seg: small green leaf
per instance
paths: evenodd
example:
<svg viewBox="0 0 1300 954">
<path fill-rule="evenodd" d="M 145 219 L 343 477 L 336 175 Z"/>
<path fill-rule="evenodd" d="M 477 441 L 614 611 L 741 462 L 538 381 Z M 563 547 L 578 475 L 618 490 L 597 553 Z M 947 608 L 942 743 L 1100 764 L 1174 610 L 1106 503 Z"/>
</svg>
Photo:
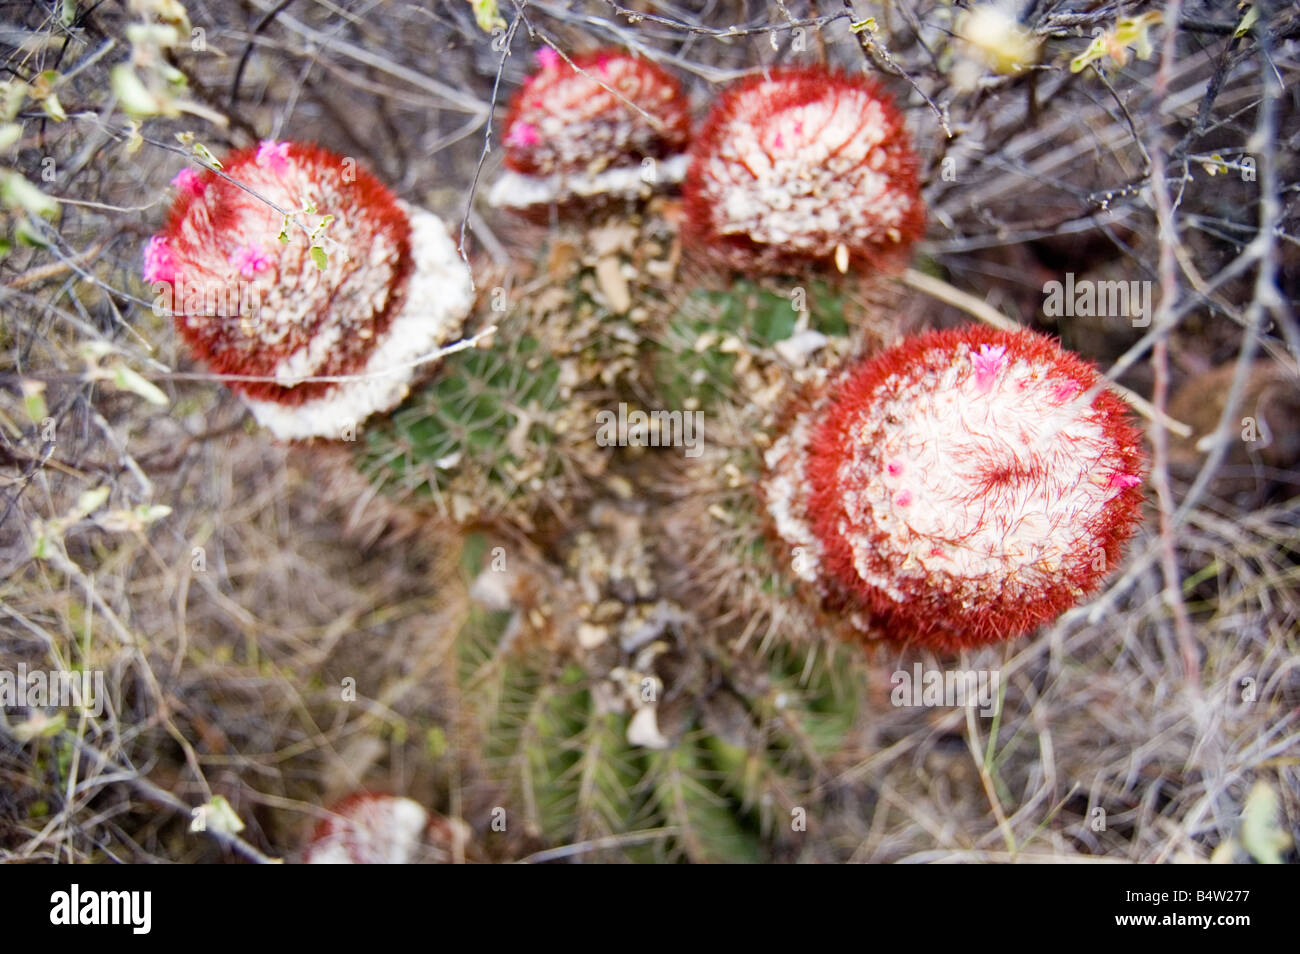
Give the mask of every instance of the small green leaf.
<svg viewBox="0 0 1300 954">
<path fill-rule="evenodd" d="M 172 508 L 165 505 L 141 505 L 136 508 L 136 514 L 143 523 L 147 525 L 165 517 L 172 513 Z"/>
<path fill-rule="evenodd" d="M 1095 61 L 1108 57 L 1118 66 L 1126 66 L 1128 59 L 1127 47 L 1135 47 L 1139 58 L 1146 61 L 1154 50 L 1149 34 L 1150 28 L 1163 22 L 1163 11 L 1151 11 L 1138 17 L 1122 17 L 1117 20 L 1114 28 L 1095 37 L 1087 48 L 1070 62 L 1071 73 L 1078 73 Z"/>
<path fill-rule="evenodd" d="M 67 115 L 60 103 L 57 94 L 51 93 L 43 99 L 42 105 L 47 115 L 55 121 L 61 122 L 67 120 Z"/>
<path fill-rule="evenodd" d="M 440 728 L 435 726 L 426 731 L 426 749 L 431 759 L 438 760 L 448 749 L 448 741 L 445 732 Z"/>
<path fill-rule="evenodd" d="M 32 422 L 38 425 L 45 420 L 48 415 L 48 409 L 43 395 L 45 388 L 44 382 L 32 380 L 23 380 L 20 385 L 24 400 L 25 408 L 29 418 Z"/>
<path fill-rule="evenodd" d="M 45 111 L 54 121 L 64 121 L 68 118 L 59 101 L 55 89 L 61 78 L 59 73 L 54 70 L 44 70 L 35 77 L 31 90 L 32 97 L 40 100 Z"/>
<path fill-rule="evenodd" d="M 150 92 L 130 65 L 124 63 L 114 66 L 110 71 L 110 84 L 114 94 L 128 115 L 137 118 L 146 118 L 158 114 L 161 110 L 161 105 L 157 98 Z"/>
<path fill-rule="evenodd" d="M 245 826 L 224 796 L 215 795 L 210 801 L 194 810 L 190 830 L 195 832 L 208 831 L 235 834 L 243 830 Z"/>
<path fill-rule="evenodd" d="M 22 131 L 21 126 L 15 123 L 7 123 L 0 126 L 0 153 L 6 150 L 21 138 Z"/>
<path fill-rule="evenodd" d="M 38 519 L 32 522 L 32 534 L 33 540 L 30 553 L 32 560 L 43 560 L 49 558 L 51 551 L 51 541 L 44 523 Z"/>
<path fill-rule="evenodd" d="M 97 524 L 106 531 L 113 533 L 141 533 L 151 524 L 169 515 L 172 511 L 170 507 L 163 505 L 141 505 L 129 510 L 115 510 L 96 519 Z"/>
<path fill-rule="evenodd" d="M 1071 74 L 1080 72 L 1093 62 L 1099 59 L 1105 54 L 1106 44 L 1104 34 L 1096 37 L 1086 49 L 1071 60 L 1070 67 Z"/>
<path fill-rule="evenodd" d="M 44 193 L 24 177 L 14 171 L 6 171 L 0 179 L 0 202 L 10 209 L 20 209 L 33 215 L 49 217 L 57 213 L 60 207 L 58 202 Z"/>
<path fill-rule="evenodd" d="M 0 119 L 6 121 L 12 121 L 21 109 L 30 89 L 27 83 L 16 80 L 11 80 L 0 83 Z"/>
<path fill-rule="evenodd" d="M 163 48 L 177 46 L 180 41 L 180 34 L 174 26 L 160 23 L 132 23 L 125 28 L 125 35 L 133 47 L 159 47 Z"/>
<path fill-rule="evenodd" d="M 101 486 L 84 492 L 80 495 L 76 504 L 63 520 L 69 526 L 100 508 L 108 499 L 110 495 L 110 489 L 106 486 Z"/>
<path fill-rule="evenodd" d="M 188 88 L 188 79 L 183 72 L 173 67 L 166 65 L 161 71 L 164 78 L 173 93 L 180 93 L 185 92 Z M 182 108 L 178 103 L 178 108 Z"/>
<path fill-rule="evenodd" d="M 134 120 L 130 120 L 124 125 L 128 134 L 122 147 L 124 155 L 128 157 L 133 156 L 140 148 L 143 144 L 143 138 L 140 133 L 140 125 L 138 121 Z"/>
<path fill-rule="evenodd" d="M 165 393 L 125 364 L 119 364 L 113 371 L 113 382 L 118 388 L 129 391 L 138 395 L 150 403 L 160 406 L 167 406 L 169 401 Z"/>
<path fill-rule="evenodd" d="M 1241 843 L 1256 861 L 1263 864 L 1282 864 L 1283 853 L 1291 847 L 1291 837 L 1283 826 L 1281 818 L 1281 803 L 1278 795 L 1271 785 L 1262 780 L 1256 782 L 1248 794 L 1243 807 L 1240 834 Z"/>
<path fill-rule="evenodd" d="M 310 249 L 310 253 L 314 263 L 319 270 L 325 270 L 328 264 L 328 259 L 325 250 L 320 245 L 313 245 Z"/>
<path fill-rule="evenodd" d="M 113 353 L 113 346 L 106 341 L 98 340 L 90 340 L 82 343 L 78 350 L 80 355 L 88 362 L 93 363 Z"/>
<path fill-rule="evenodd" d="M 469 0 L 473 9 L 477 25 L 484 32 L 489 34 L 498 29 L 504 29 L 507 25 L 505 20 L 500 16 L 499 7 L 497 0 Z"/>
<path fill-rule="evenodd" d="M 1234 32 L 1234 38 L 1240 38 L 1246 35 L 1253 27 L 1258 20 L 1259 16 L 1259 12 L 1257 6 L 1251 5 L 1242 18 Z"/>
<path fill-rule="evenodd" d="M 49 738 L 59 734 L 65 728 L 66 720 L 64 713 L 58 712 L 51 716 L 37 709 L 26 720 L 11 727 L 10 731 L 19 742 L 23 743 L 38 738 Z"/>
<path fill-rule="evenodd" d="M 29 220 L 24 219 L 17 222 L 14 229 L 15 237 L 21 245 L 34 248 L 46 248 L 49 244 Z"/>
<path fill-rule="evenodd" d="M 206 162 L 214 168 L 219 170 L 223 168 L 222 164 L 210 150 L 206 146 L 199 142 L 193 142 L 192 149 L 194 154 Z"/>
</svg>

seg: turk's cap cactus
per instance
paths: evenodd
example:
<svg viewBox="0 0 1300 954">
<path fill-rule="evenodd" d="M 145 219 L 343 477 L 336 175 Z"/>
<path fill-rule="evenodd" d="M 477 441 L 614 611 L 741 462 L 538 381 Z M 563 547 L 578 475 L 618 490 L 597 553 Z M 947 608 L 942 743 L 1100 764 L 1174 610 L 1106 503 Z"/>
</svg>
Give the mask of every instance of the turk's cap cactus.
<svg viewBox="0 0 1300 954">
<path fill-rule="evenodd" d="M 464 832 L 452 821 L 430 812 L 412 798 L 358 791 L 331 806 L 328 815 L 318 823 L 302 852 L 301 859 L 304 864 L 403 864 L 449 860 L 453 841 L 464 839 Z"/>
<path fill-rule="evenodd" d="M 601 50 L 564 60 L 553 49 L 545 48 L 538 54 L 539 68 L 513 97 L 504 128 L 507 170 L 489 192 L 489 202 L 495 206 L 522 209 L 602 196 L 638 196 L 682 181 L 690 130 L 690 108 L 677 80 L 651 61 L 614 50 Z"/>
<path fill-rule="evenodd" d="M 1144 475 L 1140 436 L 1123 401 L 1105 389 L 1094 390 L 1100 376 L 1092 365 L 1032 331 L 1005 332 L 976 326 L 917 335 L 869 360 L 852 363 L 790 419 L 790 426 L 767 453 L 763 496 L 776 533 L 793 555 L 793 570 L 860 631 L 943 650 L 1006 640 L 1047 622 L 1094 590 L 1114 566 L 1138 519 Z"/>
<path fill-rule="evenodd" d="M 820 66 L 776 70 L 746 78 L 724 91 L 692 145 L 684 192 L 687 242 L 725 267 L 748 272 L 795 272 L 811 267 L 845 272 L 890 267 L 905 259 L 908 248 L 923 233 L 925 214 L 918 183 L 916 159 L 901 115 L 889 96 L 867 77 L 845 75 Z"/>
<path fill-rule="evenodd" d="M 265 141 L 224 158 L 223 173 L 183 171 L 172 181 L 177 193 L 167 224 L 145 247 L 143 274 L 194 354 L 242 395 L 260 423 L 282 439 L 337 437 L 344 427 L 396 406 L 406 395 L 420 359 L 457 335 L 472 303 L 471 276 L 439 218 L 400 201 L 372 174 L 352 160 L 309 143 Z"/>
</svg>

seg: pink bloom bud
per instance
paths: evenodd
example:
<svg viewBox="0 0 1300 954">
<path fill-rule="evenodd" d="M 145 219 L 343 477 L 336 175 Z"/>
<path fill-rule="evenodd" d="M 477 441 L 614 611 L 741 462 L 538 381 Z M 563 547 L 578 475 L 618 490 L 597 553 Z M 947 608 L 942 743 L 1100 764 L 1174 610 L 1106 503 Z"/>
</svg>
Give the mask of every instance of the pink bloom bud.
<svg viewBox="0 0 1300 954">
<path fill-rule="evenodd" d="M 183 168 L 171 180 L 170 185 L 181 193 L 197 197 L 203 195 L 206 187 L 201 177 L 190 168 Z"/>
<path fill-rule="evenodd" d="M 529 123 L 520 121 L 514 124 L 504 141 L 507 146 L 520 147 L 526 147 L 534 145 L 540 141 L 540 137 L 535 127 Z"/>
<path fill-rule="evenodd" d="M 1053 385 L 1052 393 L 1053 399 L 1060 403 L 1065 403 L 1072 399 L 1078 392 L 1078 387 L 1073 381 L 1065 381 Z"/>
<path fill-rule="evenodd" d="M 164 236 L 153 236 L 144 249 L 142 274 L 145 282 L 151 284 L 157 282 L 175 282 L 177 274 L 177 259 Z"/>
<path fill-rule="evenodd" d="M 271 263 L 271 258 L 258 248 L 250 244 L 241 247 L 236 250 L 231 259 L 232 263 L 244 278 L 250 279 L 267 268 Z"/>
<path fill-rule="evenodd" d="M 972 363 L 975 369 L 977 388 L 981 391 L 987 391 L 992 387 L 994 380 L 1003 370 L 1007 366 L 1006 351 L 1005 346 L 993 346 L 985 345 L 980 348 L 978 353 L 972 355 Z"/>
<path fill-rule="evenodd" d="M 1113 489 L 1125 489 L 1137 486 L 1142 483 L 1142 477 L 1135 475 L 1116 472 L 1110 475 L 1107 481 L 1107 487 Z"/>
<path fill-rule="evenodd" d="M 283 175 L 289 166 L 289 142 L 279 142 L 272 140 L 262 140 L 259 144 L 256 156 L 256 161 L 258 165 L 268 168 L 277 176 Z"/>
</svg>

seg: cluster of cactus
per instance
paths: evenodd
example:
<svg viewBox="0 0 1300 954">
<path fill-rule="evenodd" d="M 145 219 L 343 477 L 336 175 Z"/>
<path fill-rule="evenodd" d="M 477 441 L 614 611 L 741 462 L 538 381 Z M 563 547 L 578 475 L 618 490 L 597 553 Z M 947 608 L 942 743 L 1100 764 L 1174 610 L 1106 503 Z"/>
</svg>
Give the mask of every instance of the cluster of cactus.
<svg viewBox="0 0 1300 954">
<path fill-rule="evenodd" d="M 785 631 L 744 638 L 748 625 L 794 595 L 779 554 L 764 544 L 765 522 L 753 490 L 763 450 L 752 441 L 759 420 L 778 416 L 793 356 L 782 349 L 801 334 L 823 337 L 822 356 L 827 363 L 849 352 L 851 310 L 840 288 L 819 280 L 787 290 L 743 281 L 730 289 L 673 293 L 678 279 L 663 263 L 674 247 L 665 222 L 647 207 L 630 218 L 637 228 L 618 257 L 635 279 L 633 309 L 616 312 L 596 272 L 609 247 L 601 227 L 564 230 L 540 253 L 543 263 L 553 259 L 556 242 L 572 246 L 571 266 L 506 314 L 491 311 L 490 295 L 478 319 L 501 325 L 492 342 L 447 357 L 437 377 L 388 418 L 368 423 L 354 447 L 359 466 L 375 484 L 409 502 L 430 502 L 462 530 L 466 583 L 476 601 L 459 633 L 461 703 L 476 716 L 489 775 L 500 785 L 499 800 L 538 848 L 645 831 L 673 831 L 674 835 L 618 842 L 601 857 L 743 861 L 797 853 L 791 813 L 811 811 L 825 771 L 820 759 L 836 749 L 862 709 L 860 659 Z M 635 408 L 700 409 L 708 422 L 702 457 L 692 460 L 678 447 L 597 446 L 597 415 L 623 403 Z M 758 381 L 771 393 L 763 410 L 751 402 Z M 515 529 L 529 532 L 534 552 L 521 555 Z M 529 460 L 538 471 L 523 485 L 516 470 Z M 519 431 L 517 410 L 526 409 L 534 428 Z"/>
<path fill-rule="evenodd" d="M 617 196 L 553 231 L 532 272 L 481 294 L 466 329 L 497 328 L 491 337 L 445 358 L 433 379 L 390 414 L 370 417 L 352 446 L 357 466 L 379 490 L 439 514 L 436 530 L 459 542 L 474 606 L 458 632 L 461 698 L 475 715 L 482 751 L 503 804 L 540 848 L 619 835 L 613 849 L 628 858 L 753 859 L 799 852 L 791 837 L 827 782 L 824 760 L 859 723 L 865 685 L 860 656 L 809 634 L 836 627 L 944 650 L 1005 638 L 1049 619 L 1101 578 L 1080 568 L 1097 547 L 1112 565 L 1134 519 L 1142 474 L 1137 435 L 1092 368 L 1036 335 L 974 332 L 912 340 L 889 350 L 888 307 L 860 301 L 877 270 L 899 263 L 924 226 L 914 158 L 896 108 L 871 83 L 821 70 L 789 70 L 740 82 L 723 96 L 693 144 L 680 206 L 615 186 Z M 567 204 L 683 147 L 686 116 L 669 76 L 624 54 L 596 54 L 561 63 L 551 54 L 516 98 L 507 125 L 509 207 Z M 616 408 L 706 415 L 698 457 L 657 440 L 598 440 L 598 421 Z M 359 280 L 354 272 L 309 274 L 298 251 L 275 266 L 315 294 L 339 296 Z M 401 230 L 386 230 L 394 251 L 376 264 L 394 273 L 361 321 L 404 299 Z M 321 328 L 288 321 L 287 334 L 328 342 L 357 323 L 350 313 Z M 218 270 L 262 269 L 231 252 L 224 236 Z M 170 230 L 178 238 L 194 230 L 185 204 Z M 167 247 L 155 247 L 147 266 L 167 265 Z"/>
</svg>

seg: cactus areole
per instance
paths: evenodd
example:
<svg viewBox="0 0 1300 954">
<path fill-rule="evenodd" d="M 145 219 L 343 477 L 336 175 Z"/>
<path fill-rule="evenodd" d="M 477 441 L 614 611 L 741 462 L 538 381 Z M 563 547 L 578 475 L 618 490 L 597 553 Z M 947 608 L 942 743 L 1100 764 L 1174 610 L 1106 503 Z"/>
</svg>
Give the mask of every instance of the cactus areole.
<svg viewBox="0 0 1300 954">
<path fill-rule="evenodd" d="M 457 334 L 471 304 L 471 277 L 439 218 L 401 202 L 355 160 L 307 143 L 265 141 L 224 158 L 222 177 L 209 170 L 181 172 L 172 182 L 178 192 L 166 227 L 145 249 L 143 277 L 194 353 L 245 398 L 260 423 L 281 438 L 337 437 L 372 413 L 393 408 L 407 393 L 416 361 Z"/>
<path fill-rule="evenodd" d="M 745 79 L 723 93 L 693 144 L 684 191 L 687 241 L 719 263 L 739 271 L 796 272 L 809 266 L 832 267 L 841 272 L 897 266 L 923 230 L 925 216 L 917 179 L 917 163 L 899 110 L 871 80 L 815 67 L 772 71 Z"/>
<path fill-rule="evenodd" d="M 941 650 L 983 645 L 1017 636 L 1054 618 L 1098 586 L 1118 559 L 1138 519 L 1144 470 L 1140 437 L 1123 402 L 1106 389 L 1090 392 L 1100 379 L 1096 368 L 1037 333 L 996 331 L 977 326 L 920 335 L 839 373 L 820 396 L 813 398 L 766 455 L 765 499 L 778 535 L 791 547 L 794 572 L 819 590 L 826 603 L 864 633 Z"/>
<path fill-rule="evenodd" d="M 690 124 L 689 106 L 676 79 L 650 61 L 608 49 L 563 59 L 549 46 L 538 53 L 539 68 L 514 96 L 505 125 L 506 172 L 494 185 L 488 198 L 492 205 L 520 209 L 599 196 L 637 196 L 680 182 L 685 173 Z"/>
</svg>

